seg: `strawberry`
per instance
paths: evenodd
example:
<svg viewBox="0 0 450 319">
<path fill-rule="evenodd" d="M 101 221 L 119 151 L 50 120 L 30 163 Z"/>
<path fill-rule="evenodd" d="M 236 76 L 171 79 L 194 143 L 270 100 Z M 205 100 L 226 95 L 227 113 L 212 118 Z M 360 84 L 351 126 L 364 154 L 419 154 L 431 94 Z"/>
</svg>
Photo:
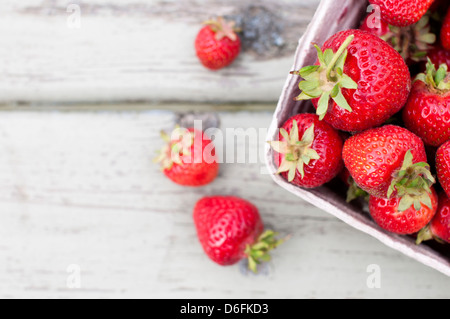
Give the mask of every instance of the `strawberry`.
<svg viewBox="0 0 450 319">
<path fill-rule="evenodd" d="M 315 66 L 308 66 L 298 71 L 292 73 L 301 76 L 304 80 L 299 83 L 299 88 L 303 91 L 295 100 L 307 100 L 311 98 L 319 116 L 336 129 L 347 131 L 362 131 L 382 124 L 403 107 L 407 100 L 411 87 L 410 73 L 406 64 L 398 52 L 384 41 L 376 36 L 360 30 L 348 30 L 336 34 L 327 41 L 321 50 L 316 44 L 319 59 Z"/>
<path fill-rule="evenodd" d="M 339 174 L 343 166 L 342 157 L 341 155 L 343 143 L 342 139 L 338 132 L 326 123 L 319 120 L 319 116 L 312 114 L 300 114 L 288 119 L 280 130 L 278 141 L 273 142 L 269 142 L 274 150 L 274 159 L 279 168 L 278 173 L 295 185 L 307 188 L 313 188 L 318 187 L 330 181 Z"/>
<path fill-rule="evenodd" d="M 448 196 L 450 196 L 450 141 L 447 142 L 440 146 L 436 154 L 436 166 L 437 176 L 440 183 L 442 187 Z"/>
<path fill-rule="evenodd" d="M 205 252 L 209 258 L 218 264 L 224 266 L 232 265 L 245 258 L 248 258 L 249 268 L 256 273 L 258 263 L 270 260 L 269 252 L 281 244 L 283 240 L 278 240 L 275 238 L 277 234 L 272 231 L 264 231 L 264 226 L 257 208 L 249 202 L 240 198 L 216 196 L 203 198 L 195 205 L 193 216 L 196 227 L 199 240 Z"/>
<path fill-rule="evenodd" d="M 441 41 L 442 45 L 446 50 L 450 50 L 450 8 L 449 8 L 446 15 L 441 31 Z"/>
<path fill-rule="evenodd" d="M 160 152 L 160 155 L 153 161 L 161 164 L 161 168 L 166 176 L 174 182 L 184 186 L 202 186 L 210 183 L 218 176 L 219 167 L 215 153 L 215 149 L 213 143 L 203 132 L 192 128 L 186 129 L 180 128 L 176 128 L 173 132 L 170 137 L 162 131 L 161 135 L 166 144 Z"/>
<path fill-rule="evenodd" d="M 371 33 L 379 37 L 389 43 L 392 47 L 398 51 L 403 58 L 409 65 L 421 61 L 426 60 L 427 52 L 431 49 L 430 45 L 434 44 L 437 38 L 435 34 L 431 33 L 430 19 L 429 15 L 426 15 L 417 23 L 407 27 L 397 27 L 388 24 L 382 20 L 377 23 L 376 18 L 373 14 L 369 14 L 365 19 L 360 29 Z"/>
<path fill-rule="evenodd" d="M 439 194 L 439 203 L 438 208 L 436 214 L 428 226 L 427 226 L 419 232 L 416 243 L 420 244 L 424 241 L 434 239 L 441 243 L 450 243 L 450 198 L 444 193 Z"/>
<path fill-rule="evenodd" d="M 439 146 L 450 139 L 450 74 L 447 70 L 447 65 L 442 65 L 437 71 L 430 59 L 427 65 L 426 74 L 419 74 L 415 81 L 409 98 L 403 112 L 403 119 L 407 128 L 417 135 L 422 138 L 425 143 L 432 146 Z"/>
<path fill-rule="evenodd" d="M 377 224 L 383 229 L 396 234 L 404 235 L 408 235 L 417 233 L 429 223 L 435 215 L 438 205 L 438 198 L 436 193 L 432 187 L 431 192 L 427 197 L 427 200 L 419 204 L 406 207 L 401 207 L 402 201 L 398 198 L 384 199 L 371 196 L 369 202 L 369 210 L 372 217 Z"/>
<path fill-rule="evenodd" d="M 440 46 L 438 45 L 431 49 L 428 54 L 428 58 L 432 61 L 436 68 L 437 69 L 443 64 L 445 64 L 450 67 L 450 50 L 446 50 Z"/>
<path fill-rule="evenodd" d="M 390 25 L 373 14 L 368 14 L 361 24 L 360 30 L 362 30 L 370 33 L 379 37 L 381 37 L 389 33 L 390 31 Z"/>
<path fill-rule="evenodd" d="M 374 197 L 385 198 L 398 197 L 402 199 L 401 207 L 409 207 L 413 203 L 417 205 L 422 201 L 427 201 L 429 197 L 430 187 L 435 181 L 428 164 L 424 145 L 421 139 L 406 129 L 398 126 L 386 125 L 381 127 L 365 131 L 350 138 L 345 142 L 343 150 L 343 159 L 346 166 L 354 180 L 360 187 Z"/>
<path fill-rule="evenodd" d="M 368 0 L 371 4 L 379 6 L 381 13 L 381 19 L 390 24 L 395 26 L 404 27 L 411 25 L 418 22 L 425 14 L 432 4 L 433 4 L 434 0 Z"/>
<path fill-rule="evenodd" d="M 206 24 L 199 32 L 195 41 L 195 46 L 197 55 L 203 65 L 212 70 L 218 70 L 231 64 L 236 59 L 240 52 L 241 48 L 241 42 L 234 30 L 234 22 L 227 22 L 221 16 L 216 20 L 210 20 L 204 23 Z"/>
</svg>

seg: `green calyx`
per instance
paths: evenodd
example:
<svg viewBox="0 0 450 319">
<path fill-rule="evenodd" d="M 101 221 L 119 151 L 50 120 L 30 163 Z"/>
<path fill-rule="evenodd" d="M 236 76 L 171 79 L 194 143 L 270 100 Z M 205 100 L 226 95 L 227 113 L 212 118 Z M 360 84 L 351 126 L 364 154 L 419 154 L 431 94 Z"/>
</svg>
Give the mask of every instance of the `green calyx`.
<svg viewBox="0 0 450 319">
<path fill-rule="evenodd" d="M 427 226 L 424 228 L 418 233 L 416 241 L 416 245 L 420 245 L 422 242 L 432 240 L 434 237 L 429 226 Z"/>
<path fill-rule="evenodd" d="M 215 20 L 212 19 L 204 22 L 205 25 L 209 25 L 215 34 L 215 37 L 217 41 L 219 41 L 225 38 L 229 38 L 230 40 L 235 41 L 239 38 L 238 37 L 236 33 L 240 31 L 239 29 L 235 27 L 235 22 L 233 21 L 226 21 L 223 17 L 219 17 Z"/>
<path fill-rule="evenodd" d="M 257 266 L 264 262 L 269 262 L 271 259 L 270 252 L 279 246 L 287 240 L 287 238 L 283 239 L 277 239 L 278 233 L 268 230 L 259 236 L 256 242 L 252 245 L 247 245 L 245 252 L 246 257 L 247 255 L 249 269 L 255 273 L 257 273 Z"/>
<path fill-rule="evenodd" d="M 369 194 L 359 187 L 353 179 L 352 177 L 349 177 L 348 181 L 349 187 L 347 193 L 347 197 L 346 199 L 347 203 L 353 202 L 352 201 L 362 197 L 364 200 L 368 201 L 369 199 Z"/>
<path fill-rule="evenodd" d="M 448 66 L 445 64 L 440 65 L 439 69 L 436 70 L 436 68 L 432 61 L 428 58 L 426 69 L 426 73 L 422 73 L 417 76 L 415 81 L 421 81 L 425 83 L 429 88 L 433 92 L 442 94 L 446 93 L 450 91 L 450 72 L 448 72 Z"/>
<path fill-rule="evenodd" d="M 413 25 L 405 28 L 389 25 L 390 32 L 383 36 L 381 38 L 392 45 L 401 55 L 406 60 L 410 59 L 416 62 L 422 61 L 426 56 L 430 48 L 430 46 L 436 42 L 437 38 L 435 34 L 431 32 L 430 17 L 426 14 L 420 21 Z"/>
<path fill-rule="evenodd" d="M 445 241 L 444 241 L 436 236 L 435 236 L 431 230 L 430 224 L 420 231 L 417 235 L 416 244 L 419 245 L 423 242 L 426 241 L 433 240 L 433 239 L 439 243 L 444 244 L 445 244 Z"/>
<path fill-rule="evenodd" d="M 194 134 L 186 129 L 177 126 L 170 136 L 165 132 L 161 130 L 161 137 L 166 144 L 158 153 L 159 155 L 152 161 L 155 163 L 160 163 L 161 169 L 164 170 L 170 170 L 174 164 L 182 165 L 183 163 L 181 157 L 185 155 L 191 155 L 191 148 L 194 143 Z"/>
<path fill-rule="evenodd" d="M 328 110 L 330 98 L 334 100 L 338 106 L 352 113 L 351 108 L 344 96 L 342 92 L 342 88 L 349 89 L 358 89 L 357 83 L 347 75 L 343 73 L 345 63 L 348 53 L 348 47 L 354 39 L 354 35 L 350 35 L 343 43 L 335 54 L 332 49 L 328 49 L 323 52 L 320 47 L 314 45 L 318 53 L 318 57 L 320 65 L 316 66 L 307 66 L 298 71 L 290 73 L 301 76 L 304 80 L 299 83 L 299 87 L 302 93 L 295 99 L 299 101 L 319 98 L 317 113 L 321 120 L 324 118 Z"/>
<path fill-rule="evenodd" d="M 431 173 L 429 164 L 422 162 L 413 164 L 413 156 L 410 149 L 405 155 L 402 167 L 398 171 L 394 172 L 392 182 L 388 190 L 388 197 L 389 199 L 396 190 L 397 194 L 397 197 L 401 198 L 398 209 L 401 212 L 407 210 L 413 205 L 416 211 L 420 210 L 422 204 L 426 205 L 427 207 L 432 208 L 432 202 L 430 196 L 432 192 L 431 187 L 436 181 Z"/>
<path fill-rule="evenodd" d="M 311 161 L 321 159 L 317 152 L 313 149 L 311 147 L 314 140 L 314 123 L 305 131 L 301 140 L 299 140 L 299 134 L 298 123 L 294 119 L 292 129 L 290 134 L 283 128 L 280 129 L 280 133 L 285 140 L 283 141 L 273 141 L 269 143 L 274 150 L 279 153 L 285 155 L 278 169 L 277 174 L 288 172 L 288 181 L 292 182 L 295 178 L 297 170 L 301 174 L 302 180 L 304 177 L 304 165 L 309 165 Z"/>
</svg>

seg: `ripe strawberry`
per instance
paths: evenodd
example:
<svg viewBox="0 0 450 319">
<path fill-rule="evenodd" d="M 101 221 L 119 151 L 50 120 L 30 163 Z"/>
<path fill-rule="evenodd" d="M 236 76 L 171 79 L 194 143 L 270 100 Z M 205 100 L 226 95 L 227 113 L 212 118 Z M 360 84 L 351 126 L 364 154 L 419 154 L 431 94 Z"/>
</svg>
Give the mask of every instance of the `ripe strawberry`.
<svg viewBox="0 0 450 319">
<path fill-rule="evenodd" d="M 379 6 L 381 11 L 381 18 L 386 22 L 392 25 L 401 27 L 405 27 L 413 24 L 418 22 L 424 15 L 430 7 L 435 0 L 368 0 L 371 4 Z"/>
<path fill-rule="evenodd" d="M 299 82 L 299 87 L 303 92 L 295 99 L 300 100 L 311 99 L 317 110 L 317 114 L 334 128 L 346 131 L 360 131 L 381 125 L 405 105 L 411 86 L 410 74 L 407 65 L 398 52 L 384 41 L 376 36 L 360 30 L 348 30 L 336 34 L 327 41 L 321 50 L 316 44 L 319 60 L 315 66 L 308 66 L 292 74 L 300 75 L 305 81 Z"/>
<path fill-rule="evenodd" d="M 176 128 L 173 132 L 170 137 L 162 131 L 161 136 L 167 144 L 160 152 L 160 155 L 154 161 L 161 164 L 161 168 L 166 176 L 174 182 L 184 186 L 202 186 L 210 183 L 218 176 L 219 167 L 215 153 L 215 149 L 213 143 L 203 132 L 190 128 L 191 129 Z"/>
<path fill-rule="evenodd" d="M 295 185 L 307 188 L 313 188 L 318 187 L 330 181 L 339 174 L 343 166 L 342 157 L 342 150 L 343 142 L 338 132 L 324 122 L 320 121 L 317 115 L 311 114 L 299 114 L 289 119 L 280 130 L 278 141 L 270 142 L 270 144 L 274 150 L 274 159 L 279 168 L 278 173 Z"/>
<path fill-rule="evenodd" d="M 419 74 L 415 81 L 409 98 L 403 112 L 403 119 L 407 128 L 417 135 L 422 138 L 425 143 L 432 146 L 439 146 L 450 139 L 450 74 L 447 70 L 447 65 L 442 65 L 437 71 L 432 61 L 428 61 L 426 74 Z"/>
<path fill-rule="evenodd" d="M 236 59 L 240 52 L 241 48 L 241 42 L 234 30 L 234 22 L 228 22 L 220 17 L 216 20 L 212 20 L 205 22 L 206 26 L 201 29 L 196 38 L 195 45 L 197 55 L 203 65 L 212 70 L 217 70 L 225 67 L 231 64 Z"/>
<path fill-rule="evenodd" d="M 390 232 L 402 235 L 410 235 L 418 232 L 430 222 L 435 214 L 438 206 L 438 197 L 433 187 L 431 190 L 431 194 L 428 194 L 426 201 L 418 205 L 414 205 L 406 207 L 401 207 L 402 202 L 399 198 L 385 199 L 371 196 L 369 202 L 369 210 L 372 217 L 377 224 L 382 228 Z"/>
<path fill-rule="evenodd" d="M 392 26 L 383 21 L 376 21 L 376 15 L 370 14 L 365 19 L 360 29 L 371 33 L 379 37 L 389 43 L 393 48 L 399 52 L 408 65 L 425 60 L 428 52 L 431 48 L 431 45 L 435 43 L 437 38 L 435 34 L 431 33 L 430 19 L 429 15 L 426 15 L 417 23 L 407 27 L 400 27 Z"/>
<path fill-rule="evenodd" d="M 241 260 L 248 257 L 249 267 L 252 271 L 256 272 L 259 263 L 270 260 L 269 252 L 281 244 L 283 240 L 276 240 L 276 234 L 272 231 L 264 231 L 264 226 L 257 208 L 249 202 L 240 198 L 216 196 L 203 198 L 195 205 L 193 216 L 196 227 L 199 240 L 205 252 L 210 259 L 222 266 L 233 265 Z"/>
<path fill-rule="evenodd" d="M 446 50 L 450 50 L 450 7 L 444 20 L 444 22 L 441 31 L 441 41 L 442 45 Z"/>
<path fill-rule="evenodd" d="M 436 154 L 436 166 L 437 176 L 440 183 L 442 187 L 448 196 L 450 196 L 450 141 L 447 142 L 440 146 Z"/>
<path fill-rule="evenodd" d="M 362 30 L 370 33 L 379 37 L 381 37 L 389 33 L 390 31 L 390 25 L 384 21 L 380 19 L 378 19 L 377 15 L 372 14 L 368 14 L 361 25 L 360 30 Z"/>
<path fill-rule="evenodd" d="M 344 162 L 355 182 L 364 190 L 373 196 L 381 198 L 402 197 L 401 208 L 408 204 L 418 203 L 422 200 L 426 201 L 430 191 L 430 187 L 435 181 L 430 172 L 424 145 L 421 139 L 404 128 L 392 125 L 387 125 L 357 134 L 347 140 L 344 145 L 343 152 Z"/>
<path fill-rule="evenodd" d="M 439 203 L 436 215 L 435 215 L 430 224 L 420 231 L 417 237 L 416 243 L 420 244 L 424 241 L 434 239 L 441 243 L 450 243 L 450 198 L 444 193 L 439 194 Z"/>
<path fill-rule="evenodd" d="M 436 70 L 437 69 L 443 64 L 447 64 L 445 65 L 450 66 L 450 50 L 446 50 L 440 46 L 438 45 L 431 49 L 428 54 L 428 58 L 432 61 L 435 66 Z M 423 68 L 426 69 L 426 67 Z"/>
</svg>

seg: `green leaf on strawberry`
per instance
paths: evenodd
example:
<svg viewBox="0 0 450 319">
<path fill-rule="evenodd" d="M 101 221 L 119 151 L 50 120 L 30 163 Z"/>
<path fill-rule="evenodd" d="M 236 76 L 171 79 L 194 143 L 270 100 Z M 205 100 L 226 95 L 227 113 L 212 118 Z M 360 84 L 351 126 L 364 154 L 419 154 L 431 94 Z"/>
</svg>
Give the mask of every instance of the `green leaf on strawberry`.
<svg viewBox="0 0 450 319">
<path fill-rule="evenodd" d="M 398 171 L 394 172 L 392 182 L 388 190 L 387 195 L 389 199 L 396 191 L 397 197 L 401 198 L 398 210 L 402 212 L 408 209 L 412 206 L 418 211 L 421 207 L 421 203 L 430 208 L 432 204 L 430 199 L 431 187 L 436 181 L 430 171 L 430 165 L 424 162 L 413 163 L 414 158 L 410 150 L 408 150 L 405 155 L 403 163 L 401 167 Z"/>
<path fill-rule="evenodd" d="M 337 105 L 350 112 L 353 111 L 342 93 L 342 89 L 358 89 L 358 84 L 347 75 L 343 73 L 345 63 L 348 53 L 348 47 L 354 39 L 354 35 L 350 35 L 335 53 L 330 49 L 323 51 L 318 45 L 314 45 L 317 51 L 318 58 L 320 66 L 307 66 L 298 71 L 291 73 L 301 76 L 304 80 L 299 83 L 299 87 L 302 92 L 295 100 L 306 100 L 319 98 L 319 104 L 317 110 L 317 114 L 322 121 L 328 110 L 330 98 L 335 101 Z"/>
<path fill-rule="evenodd" d="M 317 152 L 313 149 L 311 147 L 314 141 L 314 123 L 304 132 L 303 137 L 299 141 L 299 130 L 297 121 L 293 121 L 293 126 L 290 134 L 283 128 L 280 129 L 280 133 L 285 140 L 283 141 L 273 141 L 269 143 L 276 152 L 284 155 L 284 159 L 280 165 L 277 174 L 288 172 L 288 181 L 291 182 L 294 180 L 297 170 L 301 175 L 304 179 L 304 165 L 309 165 L 312 159 L 313 160 L 321 159 Z"/>
<path fill-rule="evenodd" d="M 275 249 L 286 241 L 286 239 L 277 239 L 278 233 L 271 230 L 267 230 L 259 236 L 257 240 L 254 244 L 246 246 L 245 253 L 248 259 L 248 263 L 249 269 L 255 273 L 257 273 L 257 266 L 264 262 L 269 262 L 271 259 L 270 252 Z"/>
<path fill-rule="evenodd" d="M 436 71 L 436 68 L 432 61 L 428 58 L 426 69 L 426 73 L 418 74 L 415 81 L 422 81 L 427 85 L 431 92 L 439 94 L 444 94 L 450 91 L 450 74 L 448 71 L 448 66 L 445 64 L 440 65 L 440 66 Z"/>
</svg>

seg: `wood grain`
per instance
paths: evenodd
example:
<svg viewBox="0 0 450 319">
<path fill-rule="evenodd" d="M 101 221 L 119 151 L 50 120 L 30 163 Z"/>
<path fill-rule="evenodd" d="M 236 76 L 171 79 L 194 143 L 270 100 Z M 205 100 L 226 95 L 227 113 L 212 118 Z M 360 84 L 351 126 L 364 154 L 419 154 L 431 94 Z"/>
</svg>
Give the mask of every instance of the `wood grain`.
<svg viewBox="0 0 450 319">
<path fill-rule="evenodd" d="M 0 272 L 0 298 L 28 297 L 33 298 L 218 298 L 304 298 L 433 297 L 448 298 L 448 278 L 386 247 L 372 238 L 355 230 L 276 186 L 269 176 L 261 174 L 262 164 L 222 164 L 220 178 L 209 186 L 197 189 L 183 188 L 169 182 L 151 162 L 156 150 L 162 145 L 158 138 L 159 130 L 173 127 L 176 113 L 152 110 L 56 111 L 29 111 L 17 110 L 0 112 Z M 217 266 L 208 260 L 197 241 L 190 211 L 197 200 L 204 196 L 214 194 L 237 195 L 252 201 L 259 207 L 265 223 L 285 235 L 291 233 L 292 239 L 275 251 L 273 263 L 258 276 L 242 274 L 239 266 L 224 268 Z M 271 112 L 220 112 L 221 128 L 266 128 L 271 120 Z M 367 266 L 375 263 L 381 267 L 381 289 L 369 289 L 366 284 L 368 276 Z M 67 288 L 68 266 L 74 264 L 81 268 L 81 289 Z M 236 148 L 254 152 L 263 147 L 261 142 L 238 143 Z"/>
<path fill-rule="evenodd" d="M 202 67 L 197 60 L 193 47 L 193 42 L 202 22 L 213 15 L 230 15 L 238 13 L 253 3 L 234 0 L 229 1 L 197 0 L 169 1 L 118 0 L 100 1 L 50 0 L 0 1 L 0 30 L 4 30 L 0 39 L 0 103 L 99 102 L 122 101 L 190 101 L 237 102 L 248 101 L 273 102 L 278 99 L 282 86 L 293 64 L 293 55 L 298 41 L 314 12 L 319 0 L 285 0 L 281 1 L 269 0 L 258 2 L 276 14 L 283 22 L 284 48 L 270 59 L 262 59 L 250 52 L 243 54 L 233 66 L 219 72 L 211 72 Z M 80 28 L 69 28 L 73 12 L 66 12 L 70 4 L 80 5 Z"/>
</svg>

